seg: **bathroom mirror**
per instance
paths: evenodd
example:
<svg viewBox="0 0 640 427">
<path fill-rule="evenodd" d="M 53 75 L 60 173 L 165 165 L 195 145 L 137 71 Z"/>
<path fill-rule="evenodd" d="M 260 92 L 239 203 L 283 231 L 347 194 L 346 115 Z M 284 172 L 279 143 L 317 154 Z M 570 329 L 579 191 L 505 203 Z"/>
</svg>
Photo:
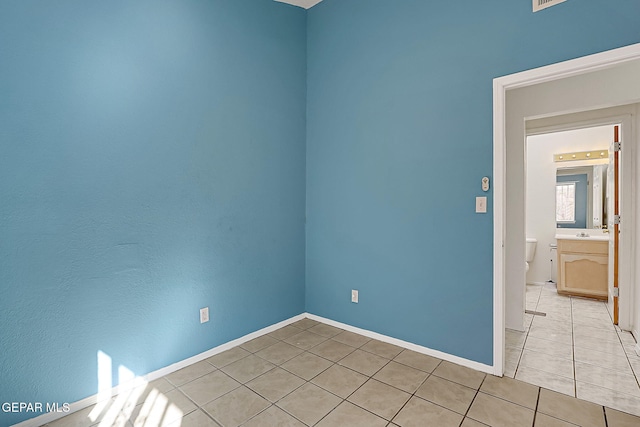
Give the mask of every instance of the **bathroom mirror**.
<svg viewBox="0 0 640 427">
<path fill-rule="evenodd" d="M 556 218 L 557 228 L 599 229 L 606 228 L 607 220 L 606 213 L 607 164 L 558 168 L 556 172 Z"/>
</svg>

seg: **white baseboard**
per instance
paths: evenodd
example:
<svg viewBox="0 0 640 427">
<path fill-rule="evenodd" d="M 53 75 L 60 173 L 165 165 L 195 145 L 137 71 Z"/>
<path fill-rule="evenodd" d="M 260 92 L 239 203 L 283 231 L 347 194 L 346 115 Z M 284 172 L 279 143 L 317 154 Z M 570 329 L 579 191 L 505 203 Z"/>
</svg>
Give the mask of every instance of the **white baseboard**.
<svg viewBox="0 0 640 427">
<path fill-rule="evenodd" d="M 493 374 L 495 371 L 494 367 L 467 359 L 422 346 L 367 330 L 359 328 L 308 313 L 303 313 L 259 330 L 196 355 L 150 373 L 141 377 L 144 381 L 151 382 L 192 364 L 206 359 L 258 337 L 274 331 L 306 317 L 332 326 L 395 345 L 486 373 Z M 44 414 L 24 421 L 14 425 L 11 427 L 37 427 L 86 408 L 118 394 L 123 390 L 131 388 L 131 383 L 120 385 L 112 388 L 110 393 L 105 396 L 96 394 L 76 402 L 70 404 L 70 411 L 66 413 L 53 412 Z"/>
<path fill-rule="evenodd" d="M 141 377 L 145 381 L 150 382 L 197 362 L 204 360 L 224 351 L 228 350 L 260 336 L 267 334 L 306 317 L 306 312 L 246 335 L 234 340 L 218 346 L 199 354 L 155 371 Z M 14 425 L 11 427 L 38 427 L 91 406 L 105 399 L 109 399 L 113 396 L 118 395 L 122 390 L 126 390 L 131 387 L 131 383 L 116 386 L 112 388 L 110 393 L 93 395 L 79 401 L 70 404 L 70 411 L 66 413 L 60 412 L 54 412 L 46 413 L 34 418 L 29 419 Z"/>
<path fill-rule="evenodd" d="M 367 330 L 359 328 L 308 313 L 305 313 L 305 316 L 311 319 L 352 332 L 411 350 L 434 357 L 490 374 L 494 374 L 495 370 L 493 366 L 481 363 L 453 355 L 398 339 Z"/>
</svg>

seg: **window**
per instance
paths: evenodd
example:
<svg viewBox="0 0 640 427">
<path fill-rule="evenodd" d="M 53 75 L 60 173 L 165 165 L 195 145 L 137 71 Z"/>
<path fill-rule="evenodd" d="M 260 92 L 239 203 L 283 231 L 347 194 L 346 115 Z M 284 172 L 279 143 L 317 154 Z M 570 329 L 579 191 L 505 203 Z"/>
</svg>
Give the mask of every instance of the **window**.
<svg viewBox="0 0 640 427">
<path fill-rule="evenodd" d="M 556 184 L 556 221 L 559 223 L 575 223 L 576 209 L 575 202 L 576 182 L 562 182 Z"/>
</svg>

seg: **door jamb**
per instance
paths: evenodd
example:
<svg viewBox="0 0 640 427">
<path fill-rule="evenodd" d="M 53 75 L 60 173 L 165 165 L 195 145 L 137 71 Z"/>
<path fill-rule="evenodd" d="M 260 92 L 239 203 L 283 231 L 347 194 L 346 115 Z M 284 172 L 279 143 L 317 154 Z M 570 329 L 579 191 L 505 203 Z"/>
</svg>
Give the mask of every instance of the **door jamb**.
<svg viewBox="0 0 640 427">
<path fill-rule="evenodd" d="M 493 146 L 493 174 L 494 188 L 493 201 L 494 223 L 494 259 L 493 274 L 494 280 L 493 341 L 493 369 L 495 375 L 502 376 L 504 368 L 505 330 L 505 254 L 504 250 L 506 207 L 506 91 L 575 76 L 613 67 L 631 61 L 640 59 L 640 43 L 632 45 L 509 75 L 493 79 L 493 127 L 494 131 Z"/>
</svg>

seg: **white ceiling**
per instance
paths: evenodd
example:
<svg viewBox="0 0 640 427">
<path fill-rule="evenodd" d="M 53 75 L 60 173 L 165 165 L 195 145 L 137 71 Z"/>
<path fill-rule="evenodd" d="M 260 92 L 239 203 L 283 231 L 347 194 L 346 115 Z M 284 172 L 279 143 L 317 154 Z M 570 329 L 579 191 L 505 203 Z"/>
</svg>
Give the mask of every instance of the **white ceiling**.
<svg viewBox="0 0 640 427">
<path fill-rule="evenodd" d="M 276 1 L 289 4 L 307 9 L 311 8 L 323 0 L 274 0 Z"/>
</svg>

